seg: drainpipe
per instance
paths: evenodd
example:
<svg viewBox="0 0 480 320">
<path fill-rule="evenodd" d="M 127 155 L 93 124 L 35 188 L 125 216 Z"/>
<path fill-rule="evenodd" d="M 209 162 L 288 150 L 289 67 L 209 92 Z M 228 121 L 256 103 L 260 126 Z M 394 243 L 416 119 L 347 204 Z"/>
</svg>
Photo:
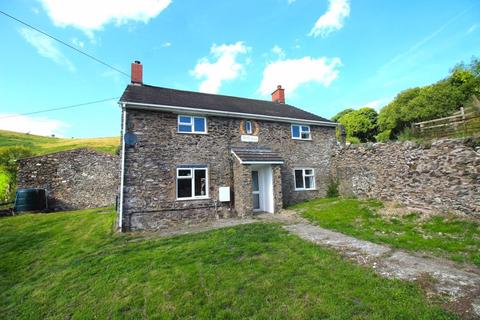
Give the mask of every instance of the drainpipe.
<svg viewBox="0 0 480 320">
<path fill-rule="evenodd" d="M 123 103 L 122 105 L 121 103 L 122 111 L 122 130 L 121 141 L 122 145 L 121 156 L 121 167 L 120 188 L 119 211 L 119 219 L 118 226 L 121 232 L 122 231 L 123 223 L 123 214 L 124 192 L 124 181 L 125 159 L 125 144 L 124 137 L 126 130 L 126 112 L 127 112 L 125 103 Z"/>
</svg>

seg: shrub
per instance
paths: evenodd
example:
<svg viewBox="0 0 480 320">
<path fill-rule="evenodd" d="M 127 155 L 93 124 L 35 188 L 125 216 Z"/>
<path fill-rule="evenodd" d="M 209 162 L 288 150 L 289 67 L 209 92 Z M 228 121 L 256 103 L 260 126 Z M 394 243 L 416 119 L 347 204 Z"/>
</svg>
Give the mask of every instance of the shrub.
<svg viewBox="0 0 480 320">
<path fill-rule="evenodd" d="M 360 144 L 361 142 L 359 138 L 355 137 L 348 137 L 347 136 L 346 141 L 352 144 Z"/>
<path fill-rule="evenodd" d="M 377 142 L 385 142 L 389 140 L 390 140 L 391 134 L 391 130 L 389 129 L 384 131 L 383 131 L 376 135 L 375 138 Z"/>
<path fill-rule="evenodd" d="M 330 198 L 335 198 L 339 196 L 339 189 L 338 191 L 339 184 L 338 180 L 332 179 L 330 179 L 327 188 L 327 197 Z"/>
<path fill-rule="evenodd" d="M 397 137 L 399 141 L 408 141 L 415 140 L 415 137 L 411 129 L 411 128 L 406 127 Z"/>
<path fill-rule="evenodd" d="M 16 183 L 17 165 L 16 160 L 21 158 L 30 156 L 33 154 L 31 150 L 27 148 L 23 147 L 6 147 L 4 148 L 0 148 L 0 173 L 1 177 L 0 186 L 0 197 L 4 201 L 8 201 L 13 200 L 15 189 Z"/>
</svg>

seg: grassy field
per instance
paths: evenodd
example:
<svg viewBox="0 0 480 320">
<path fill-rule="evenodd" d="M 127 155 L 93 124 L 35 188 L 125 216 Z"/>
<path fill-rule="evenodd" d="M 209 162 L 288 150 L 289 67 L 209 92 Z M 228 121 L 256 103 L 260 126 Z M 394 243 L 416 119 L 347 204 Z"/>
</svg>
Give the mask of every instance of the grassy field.
<svg viewBox="0 0 480 320">
<path fill-rule="evenodd" d="M 10 131 L 0 130 L 0 147 L 22 146 L 31 149 L 35 155 L 50 153 L 60 151 L 86 147 L 97 150 L 114 154 L 120 142 L 120 138 L 116 137 L 94 138 L 78 139 L 56 138 L 19 133 Z"/>
<path fill-rule="evenodd" d="M 0 219 L 0 313 L 4 319 L 111 319 L 171 319 L 178 318 L 201 319 L 310 319 L 314 318 L 345 319 L 448 319 L 456 318 L 425 299 L 416 284 L 381 278 L 368 269 L 357 266 L 329 250 L 313 245 L 287 233 L 280 226 L 260 223 L 165 239 L 145 239 L 140 235 L 123 235 L 112 233 L 114 213 L 108 208 L 75 212 L 17 216 Z"/>
<path fill-rule="evenodd" d="M 378 243 L 385 243 L 397 248 L 426 252 L 460 262 L 467 262 L 480 266 L 480 223 L 457 218 L 453 216 L 438 216 L 425 219 L 418 213 L 408 213 L 404 215 L 378 215 L 378 210 L 384 206 L 381 202 L 373 200 L 365 200 L 332 198 L 330 199 L 321 199 L 305 202 L 291 208 L 299 211 L 305 217 L 323 227 L 331 229 L 363 239 Z"/>
</svg>

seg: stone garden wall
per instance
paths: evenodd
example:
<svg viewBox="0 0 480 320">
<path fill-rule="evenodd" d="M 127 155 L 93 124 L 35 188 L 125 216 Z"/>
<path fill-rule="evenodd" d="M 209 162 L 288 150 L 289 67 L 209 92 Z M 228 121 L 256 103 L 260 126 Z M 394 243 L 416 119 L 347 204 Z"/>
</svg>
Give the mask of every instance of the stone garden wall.
<svg viewBox="0 0 480 320">
<path fill-rule="evenodd" d="M 421 145 L 410 142 L 405 142 L 352 145 L 338 148 L 333 156 L 332 165 L 332 176 L 337 178 L 339 183 L 339 190 L 342 195 L 364 198 L 376 198 L 398 202 L 413 207 L 433 209 L 444 211 L 461 212 L 480 217 L 480 153 L 479 140 L 466 139 L 468 140 L 440 140 L 428 145 Z"/>
<path fill-rule="evenodd" d="M 54 153 L 46 155 L 22 159 L 18 160 L 17 188 L 42 188 L 47 189 L 49 210 L 66 210 L 90 208 L 114 205 L 118 187 L 119 176 L 118 171 L 119 163 L 118 156 L 108 154 L 88 149 L 77 149 L 68 151 Z"/>
</svg>

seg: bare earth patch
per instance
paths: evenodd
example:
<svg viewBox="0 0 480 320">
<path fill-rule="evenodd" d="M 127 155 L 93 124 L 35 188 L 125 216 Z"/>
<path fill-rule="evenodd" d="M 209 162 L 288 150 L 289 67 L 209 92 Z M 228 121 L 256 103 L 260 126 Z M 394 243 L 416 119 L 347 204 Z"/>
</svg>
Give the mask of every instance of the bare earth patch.
<svg viewBox="0 0 480 320">
<path fill-rule="evenodd" d="M 415 213 L 418 217 L 419 221 L 426 221 L 434 217 L 442 217 L 449 218 L 453 215 L 446 212 L 442 212 L 426 208 L 414 207 L 405 206 L 395 202 L 389 201 L 383 201 L 383 207 L 376 210 L 377 213 L 383 217 L 388 218 L 400 218 L 408 216 Z M 474 216 L 459 212 L 454 213 L 454 218 L 458 220 L 475 221 L 479 220 Z"/>
<path fill-rule="evenodd" d="M 139 236 L 140 237 L 135 237 L 129 242 L 134 242 L 143 240 L 143 239 L 163 237 L 170 237 L 180 235 L 201 233 L 202 232 L 206 232 L 212 230 L 230 227 L 258 222 L 259 221 L 251 218 L 230 218 L 226 219 L 220 219 L 197 224 L 187 225 L 181 225 L 164 229 L 157 231 L 147 232 L 149 231 L 141 232 L 137 232 L 131 233 Z"/>
<path fill-rule="evenodd" d="M 295 218 L 293 213 L 289 211 L 282 220 L 287 224 L 283 227 L 290 232 L 304 239 L 317 244 L 330 247 L 338 251 L 344 256 L 362 265 L 372 267 L 380 275 L 384 277 L 419 282 L 426 291 L 428 296 L 433 296 L 445 298 L 447 308 L 455 311 L 465 319 L 471 319 L 480 318 L 480 300 L 476 297 L 480 297 L 480 270 L 472 265 L 466 268 L 444 259 L 433 257 L 418 256 L 413 253 L 408 253 L 400 250 L 396 250 L 386 245 L 377 244 L 359 239 L 313 225 L 301 218 Z M 281 214 L 274 219 L 282 221 Z"/>
</svg>

